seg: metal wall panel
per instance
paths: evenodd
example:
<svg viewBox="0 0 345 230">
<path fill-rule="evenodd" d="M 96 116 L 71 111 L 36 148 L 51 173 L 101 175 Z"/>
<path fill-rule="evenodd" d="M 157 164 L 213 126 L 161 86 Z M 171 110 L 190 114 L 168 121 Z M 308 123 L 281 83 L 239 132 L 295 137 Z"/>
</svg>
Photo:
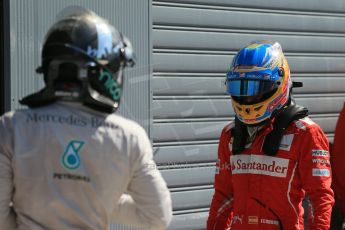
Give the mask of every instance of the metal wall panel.
<svg viewBox="0 0 345 230">
<path fill-rule="evenodd" d="M 208 73 L 211 72 L 219 72 L 228 68 L 230 61 L 234 55 L 230 54 L 206 53 L 189 52 L 183 53 L 173 53 L 169 52 L 165 52 L 155 53 L 153 57 L 154 71 L 159 72 L 204 72 Z M 343 73 L 345 66 L 345 56 L 312 56 L 308 55 L 304 56 L 300 55 L 293 56 L 287 54 L 287 58 L 293 72 L 294 73 L 320 73 L 324 72 L 333 73 Z"/>
<path fill-rule="evenodd" d="M 176 168 L 161 169 L 161 172 L 169 187 L 172 188 L 186 187 L 195 186 L 201 186 L 208 185 L 212 183 L 214 176 L 215 168 L 214 164 L 210 165 L 207 164 L 203 165 L 190 165 L 176 166 Z M 197 205 L 199 204 L 194 204 Z"/>
<path fill-rule="evenodd" d="M 244 33 L 240 31 L 233 31 L 235 32 L 227 31 L 190 31 L 186 30 L 180 31 L 165 29 L 162 28 L 153 34 L 153 41 L 156 46 L 156 49 L 162 48 L 195 50 L 224 51 L 235 51 L 244 43 L 248 43 L 254 40 L 268 38 L 274 40 L 280 41 L 285 53 L 302 52 L 318 53 L 339 54 L 344 53 L 345 47 L 344 35 L 340 34 L 336 36 L 319 34 L 318 36 L 302 35 L 297 35 L 293 33 L 281 35 L 279 34 L 273 34 L 268 36 L 260 31 L 255 34 L 248 33 Z M 211 39 L 218 42 L 210 43 Z M 182 37 L 185 39 L 180 39 Z"/>
<path fill-rule="evenodd" d="M 168 4 L 181 3 L 186 5 L 189 4 L 194 4 L 190 7 L 216 8 L 236 7 L 236 9 L 245 8 L 245 10 L 250 10 L 257 11 L 262 10 L 273 9 L 281 11 L 285 10 L 292 11 L 296 13 L 300 12 L 302 14 L 313 14 L 322 12 L 335 14 L 336 13 L 344 14 L 345 8 L 345 3 L 341 0 L 323 1 L 325 0 L 306 0 L 302 1 L 296 0 L 283 1 L 269 0 L 262 1 L 252 0 L 245 0 L 247 1 L 239 0 L 211 0 L 213 1 L 205 0 L 160 0 L 155 4 Z"/>
<path fill-rule="evenodd" d="M 227 98 L 223 99 L 209 97 L 204 99 L 193 98 L 187 99 L 189 98 L 170 100 L 155 100 L 153 107 L 156 108 L 160 108 L 154 110 L 157 114 L 154 118 L 159 121 L 169 119 L 179 119 L 177 120 L 188 118 L 196 120 L 201 120 L 198 118 L 209 118 L 209 120 L 213 120 L 216 118 L 221 118 L 226 119 L 234 116 L 234 112 L 231 106 L 230 99 Z M 345 100 L 345 95 L 337 96 L 330 95 L 326 95 L 316 101 L 314 96 L 310 96 L 298 95 L 298 97 L 295 97 L 297 103 L 303 105 L 308 105 L 309 112 L 311 115 L 315 114 L 336 113 L 342 108 Z"/>
<path fill-rule="evenodd" d="M 218 138 L 224 125 L 231 121 L 234 115 L 229 97 L 225 92 L 224 82 L 225 74 L 234 55 L 239 49 L 251 41 L 259 39 L 271 39 L 281 43 L 290 65 L 293 80 L 303 82 L 305 87 L 294 89 L 296 102 L 309 108 L 311 116 L 324 130 L 328 138 L 332 141 L 334 128 L 345 97 L 345 16 L 345 3 L 341 0 L 333 0 L 326 2 L 319 0 L 307 0 L 302 2 L 298 0 L 286 1 L 269 0 L 264 2 L 253 0 L 244 1 L 240 0 L 153 0 L 153 32 L 152 36 L 153 48 L 152 62 L 153 66 L 152 90 L 153 94 L 152 115 L 154 120 L 152 132 L 157 162 L 172 191 L 174 212 L 175 214 L 170 229 L 205 229 L 208 208 L 212 194 L 213 172 L 217 149 Z"/>
<path fill-rule="evenodd" d="M 153 20 L 157 25 L 186 26 L 215 28 L 227 28 L 243 30 L 243 29 L 254 30 L 254 29 L 272 31 L 282 31 L 284 32 L 294 30 L 295 32 L 308 33 L 322 32 L 323 33 L 341 33 L 345 31 L 345 18 L 338 15 L 307 15 L 302 13 L 290 12 L 282 13 L 275 10 L 259 11 L 250 11 L 246 9 L 223 9 L 201 8 L 195 8 L 192 6 L 186 6 L 177 4 L 162 5 L 154 5 L 154 11 Z M 321 19 L 320 21 L 320 16 L 325 16 Z"/>
<path fill-rule="evenodd" d="M 174 205 L 174 209 L 177 211 L 198 208 L 201 206 L 208 206 L 209 204 L 214 191 L 212 187 L 210 188 L 205 188 L 201 190 L 192 190 L 172 192 L 172 200 Z"/>
<path fill-rule="evenodd" d="M 152 89 L 154 91 L 156 99 L 168 99 L 170 95 L 176 98 L 183 96 L 195 97 L 202 96 L 206 97 L 215 96 L 225 96 L 225 87 L 224 83 L 225 77 L 225 73 L 190 73 L 186 74 L 180 73 L 174 73 L 174 76 L 170 75 L 165 75 L 157 73 L 153 80 Z M 299 74 L 293 73 L 292 76 L 295 81 L 300 81 L 304 84 L 303 88 L 298 88 L 294 89 L 294 95 L 307 94 L 333 94 L 337 93 L 341 94 L 344 92 L 345 78 L 345 74 L 341 73 L 317 73 L 309 74 L 311 73 Z M 153 109 L 158 109 L 159 105 L 153 105 Z"/>
<path fill-rule="evenodd" d="M 222 128 L 231 121 L 230 118 L 229 120 L 216 122 L 212 121 L 198 122 L 200 121 L 180 122 L 160 123 L 154 123 L 152 135 L 156 143 L 163 142 L 175 142 L 186 141 L 209 140 L 216 140 L 220 135 Z M 338 114 L 326 114 L 324 115 L 319 115 L 309 116 L 317 123 L 318 123 L 326 134 L 334 132 L 336 121 L 338 118 Z"/>
<path fill-rule="evenodd" d="M 35 74 L 35 68 L 40 64 L 40 49 L 44 36 L 48 29 L 53 24 L 56 15 L 59 11 L 68 6 L 75 5 L 83 6 L 92 10 L 107 19 L 124 34 L 130 39 L 135 50 L 137 61 L 136 66 L 132 69 L 125 71 L 124 93 L 122 102 L 119 112 L 125 116 L 133 119 L 139 122 L 148 132 L 150 125 L 150 107 L 151 103 L 150 86 L 150 67 L 151 53 L 150 35 L 151 23 L 149 15 L 151 4 L 151 0 L 104 0 L 100 1 L 96 0 L 24 0 L 10 0 L 10 44 L 11 96 L 11 109 L 19 108 L 18 98 L 19 99 L 28 94 L 36 91 L 43 86 L 42 77 Z M 120 230 L 133 229 L 122 225 L 113 225 L 112 229 Z"/>
<path fill-rule="evenodd" d="M 168 163 L 169 161 L 171 165 L 193 163 L 203 163 L 212 162 L 216 160 L 217 144 L 213 143 L 206 143 L 192 144 L 188 145 L 188 144 L 177 146 L 173 144 L 169 146 L 169 143 L 165 143 L 165 145 L 161 145 L 155 148 L 155 154 L 156 152 L 155 159 L 157 164 L 161 164 L 163 165 Z M 155 144 L 158 146 L 158 143 Z"/>
<path fill-rule="evenodd" d="M 150 52 L 151 46 L 149 39 L 150 30 L 149 11 L 152 3 L 148 0 L 116 0 L 118 1 L 106 0 L 101 1 L 93 0 L 28 0 L 24 1 L 18 0 L 10 1 L 10 23 L 11 49 L 10 53 L 11 69 L 11 110 L 19 107 L 18 99 L 43 87 L 42 77 L 34 73 L 35 69 L 40 63 L 40 48 L 45 34 L 50 26 L 54 23 L 56 14 L 65 7 L 73 5 L 79 5 L 91 9 L 101 16 L 106 18 L 132 41 L 135 51 L 137 59 L 137 63 L 134 68 L 125 71 L 124 95 L 120 109 L 120 113 L 139 122 L 148 132 L 150 124 L 150 105 L 151 101 L 150 88 L 150 62 L 151 56 Z"/>
</svg>

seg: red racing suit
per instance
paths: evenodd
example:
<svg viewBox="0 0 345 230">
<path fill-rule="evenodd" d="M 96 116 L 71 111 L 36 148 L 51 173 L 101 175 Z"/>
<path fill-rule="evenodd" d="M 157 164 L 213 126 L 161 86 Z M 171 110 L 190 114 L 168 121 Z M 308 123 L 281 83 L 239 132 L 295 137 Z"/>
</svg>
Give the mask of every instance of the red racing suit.
<svg viewBox="0 0 345 230">
<path fill-rule="evenodd" d="M 227 229 L 238 230 L 247 230 L 258 229 L 269 230 L 273 229 L 296 230 L 304 230 L 302 201 L 306 193 L 310 200 L 310 217 L 308 221 L 309 229 L 325 230 L 329 228 L 332 207 L 334 203 L 333 192 L 331 188 L 331 168 L 329 158 L 328 141 L 320 127 L 309 118 L 305 117 L 291 123 L 285 131 L 276 156 L 268 156 L 263 153 L 262 148 L 265 137 L 274 128 L 271 122 L 259 131 L 250 145 L 241 154 L 233 155 L 231 151 L 233 139 L 231 133 L 232 123 L 224 128 L 221 135 L 218 150 L 218 159 L 214 185 L 215 191 L 212 201 L 207 224 L 207 230 L 223 230 Z"/>
<path fill-rule="evenodd" d="M 337 203 L 339 203 L 339 207 L 341 210 L 343 215 L 345 215 L 345 169 L 344 165 L 345 159 L 345 104 L 339 116 L 336 127 L 335 134 L 333 149 L 331 153 L 332 159 L 331 161 L 334 174 L 333 175 L 333 187 L 335 192 L 335 196 L 338 198 Z"/>
</svg>

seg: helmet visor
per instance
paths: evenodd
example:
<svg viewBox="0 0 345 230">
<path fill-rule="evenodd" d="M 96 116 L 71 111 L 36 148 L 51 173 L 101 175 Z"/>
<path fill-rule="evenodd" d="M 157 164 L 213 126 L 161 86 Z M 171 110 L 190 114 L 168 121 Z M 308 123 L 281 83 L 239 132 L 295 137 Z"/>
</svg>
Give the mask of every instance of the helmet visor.
<svg viewBox="0 0 345 230">
<path fill-rule="evenodd" d="M 274 91 L 278 88 L 277 82 L 273 81 L 254 80 L 246 79 L 235 79 L 237 80 L 233 80 L 227 81 L 227 92 L 232 96 L 257 96 L 265 94 L 269 92 Z"/>
<path fill-rule="evenodd" d="M 254 80 L 242 79 L 244 80 L 231 80 L 227 82 L 227 92 L 231 95 L 232 99 L 236 101 L 241 104 L 249 105 L 259 103 L 265 100 L 274 94 L 278 88 L 278 84 L 274 81 L 270 81 Z"/>
</svg>

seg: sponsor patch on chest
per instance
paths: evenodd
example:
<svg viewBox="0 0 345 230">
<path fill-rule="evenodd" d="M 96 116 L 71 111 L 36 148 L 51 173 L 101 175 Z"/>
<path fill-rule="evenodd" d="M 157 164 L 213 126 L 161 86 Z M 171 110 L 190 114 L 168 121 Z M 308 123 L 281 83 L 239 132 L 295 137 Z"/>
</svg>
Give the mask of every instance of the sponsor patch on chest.
<svg viewBox="0 0 345 230">
<path fill-rule="evenodd" d="M 313 168 L 312 170 L 312 174 L 313 176 L 328 177 L 330 176 L 330 170 L 328 169 L 323 169 Z"/>
<path fill-rule="evenodd" d="M 329 156 L 329 152 L 327 150 L 315 149 L 317 150 L 312 150 L 312 156 L 315 157 L 327 157 Z"/>
<path fill-rule="evenodd" d="M 279 148 L 279 149 L 287 151 L 291 151 L 290 150 L 294 136 L 294 134 L 286 134 L 288 135 L 283 135 Z"/>
<path fill-rule="evenodd" d="M 258 216 L 248 216 L 248 224 L 258 224 L 259 223 L 259 219 Z"/>
<path fill-rule="evenodd" d="M 231 164 L 232 174 L 253 174 L 266 175 L 276 177 L 286 177 L 288 169 L 289 160 L 283 158 L 266 156 L 262 155 L 245 155 L 241 154 L 239 155 L 235 155 L 231 156 L 230 161 L 231 159 Z"/>
</svg>

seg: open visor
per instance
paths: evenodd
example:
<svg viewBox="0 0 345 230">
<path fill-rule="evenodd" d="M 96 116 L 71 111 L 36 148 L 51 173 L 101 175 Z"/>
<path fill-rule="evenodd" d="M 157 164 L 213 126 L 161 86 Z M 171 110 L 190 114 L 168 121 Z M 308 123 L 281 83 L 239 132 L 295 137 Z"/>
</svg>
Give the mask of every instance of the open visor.
<svg viewBox="0 0 345 230">
<path fill-rule="evenodd" d="M 238 79 L 234 80 L 228 80 L 227 83 L 227 92 L 232 96 L 256 96 L 265 94 L 269 92 L 276 91 L 274 90 L 278 88 L 278 85 L 276 81 L 255 80 L 243 79 Z"/>
</svg>

